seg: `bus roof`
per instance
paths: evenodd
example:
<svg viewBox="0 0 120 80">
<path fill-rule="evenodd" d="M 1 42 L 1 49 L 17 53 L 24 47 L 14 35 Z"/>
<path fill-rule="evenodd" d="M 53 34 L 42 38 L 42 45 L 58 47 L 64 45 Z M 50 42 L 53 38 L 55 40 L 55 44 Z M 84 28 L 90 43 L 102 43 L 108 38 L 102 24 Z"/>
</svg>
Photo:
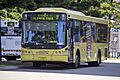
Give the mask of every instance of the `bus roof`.
<svg viewBox="0 0 120 80">
<path fill-rule="evenodd" d="M 95 17 L 87 16 L 83 13 L 78 11 L 66 9 L 64 8 L 38 8 L 37 10 L 33 11 L 25 11 L 24 13 L 38 12 L 49 12 L 62 13 L 66 13 L 68 16 L 69 14 L 68 18 L 73 19 L 86 21 L 91 22 L 100 23 L 104 24 L 108 24 L 108 20 L 102 19 L 104 18 L 99 18 Z"/>
<path fill-rule="evenodd" d="M 33 11 L 25 11 L 25 13 L 36 12 L 52 12 L 61 13 L 65 13 L 78 14 L 82 16 L 84 16 L 86 15 L 81 12 L 76 11 L 63 8 L 38 8 L 37 10 Z"/>
</svg>

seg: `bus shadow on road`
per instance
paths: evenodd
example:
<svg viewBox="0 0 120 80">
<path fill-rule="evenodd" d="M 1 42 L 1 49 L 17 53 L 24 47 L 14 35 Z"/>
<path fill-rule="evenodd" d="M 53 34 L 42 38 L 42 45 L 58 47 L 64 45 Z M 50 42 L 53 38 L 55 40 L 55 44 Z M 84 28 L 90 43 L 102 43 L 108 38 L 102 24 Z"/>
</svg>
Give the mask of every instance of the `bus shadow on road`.
<svg viewBox="0 0 120 80">
<path fill-rule="evenodd" d="M 5 62 L 0 64 L 1 65 L 4 64 L 5 67 L 1 68 L 3 67 L 0 66 L 0 71 L 10 71 L 25 72 L 36 72 L 40 73 L 38 72 L 49 73 L 55 73 L 70 74 L 85 75 L 90 75 L 105 76 L 111 76 L 120 77 L 120 64 L 114 63 L 103 63 L 99 66 L 98 67 L 94 66 L 88 66 L 87 64 L 83 65 L 83 63 L 79 68 L 75 69 L 72 69 L 68 67 L 65 65 L 54 65 L 48 64 L 47 66 L 43 66 L 38 68 L 34 68 L 32 65 L 32 63 L 22 64 L 18 62 L 17 63 L 15 62 L 16 63 L 11 62 L 5 63 Z M 11 66 L 15 66 L 15 69 L 14 67 L 12 68 Z M 8 68 L 4 69 L 3 68 L 7 67 Z"/>
<path fill-rule="evenodd" d="M 120 73 L 119 75 L 120 71 L 120 68 L 119 70 L 120 65 L 119 64 L 111 63 L 104 63 L 99 66 L 94 66 L 82 65 L 78 68 L 77 69 L 73 69 L 69 68 L 64 65 L 60 66 L 61 65 L 47 65 L 46 67 L 36 68 L 32 67 L 32 65 L 30 66 L 23 66 L 19 68 L 19 71 L 30 72 L 38 72 L 51 73 L 55 73 L 70 74 L 85 75 L 90 75 L 105 76 L 109 76 L 120 77 Z"/>
<path fill-rule="evenodd" d="M 27 66 L 22 66 L 18 68 L 20 69 L 33 69 L 46 70 L 66 70 L 75 69 L 75 68 L 70 67 L 72 66 L 64 65 L 58 65 L 48 64 L 45 66 L 38 67 L 36 68 L 31 65 Z M 77 68 L 76 69 L 80 69 L 89 67 L 93 67 L 91 66 L 85 65 L 81 65 Z"/>
</svg>

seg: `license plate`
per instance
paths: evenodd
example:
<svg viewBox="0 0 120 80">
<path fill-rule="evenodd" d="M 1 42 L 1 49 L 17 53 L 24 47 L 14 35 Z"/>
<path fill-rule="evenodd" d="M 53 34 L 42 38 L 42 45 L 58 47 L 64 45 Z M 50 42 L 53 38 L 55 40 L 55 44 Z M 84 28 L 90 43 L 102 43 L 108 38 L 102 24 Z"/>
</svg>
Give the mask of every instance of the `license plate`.
<svg viewBox="0 0 120 80">
<path fill-rule="evenodd" d="M 45 57 L 38 57 L 38 60 L 44 61 L 48 59 Z"/>
<path fill-rule="evenodd" d="M 7 54 L 7 56 L 14 56 L 14 54 Z"/>
</svg>

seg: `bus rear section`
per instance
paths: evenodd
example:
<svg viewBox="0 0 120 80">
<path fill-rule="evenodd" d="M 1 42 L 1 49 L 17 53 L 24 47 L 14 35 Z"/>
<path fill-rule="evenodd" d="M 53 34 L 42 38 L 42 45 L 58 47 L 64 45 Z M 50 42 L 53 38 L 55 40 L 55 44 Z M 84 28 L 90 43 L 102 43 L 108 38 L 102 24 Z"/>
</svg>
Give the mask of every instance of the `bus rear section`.
<svg viewBox="0 0 120 80">
<path fill-rule="evenodd" d="M 7 59 L 8 60 L 16 60 L 16 58 L 20 58 L 21 52 L 21 30 L 19 26 L 19 22 L 14 20 L 9 20 L 11 21 L 7 20 L 0 20 L 1 34 L 1 56 Z"/>
<path fill-rule="evenodd" d="M 1 44 L 2 52 L 1 50 L 2 56 L 3 57 L 8 60 L 16 60 L 16 58 L 20 58 L 21 52 L 21 36 L 1 36 Z"/>
</svg>

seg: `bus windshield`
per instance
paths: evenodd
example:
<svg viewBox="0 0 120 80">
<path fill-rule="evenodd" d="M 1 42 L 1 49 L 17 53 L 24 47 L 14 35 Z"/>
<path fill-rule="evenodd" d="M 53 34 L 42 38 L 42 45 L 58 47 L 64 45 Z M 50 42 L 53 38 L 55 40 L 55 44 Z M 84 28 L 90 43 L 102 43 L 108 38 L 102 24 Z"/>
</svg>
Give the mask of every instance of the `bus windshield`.
<svg viewBox="0 0 120 80">
<path fill-rule="evenodd" d="M 25 39 L 24 37 L 24 43 L 35 43 L 36 45 L 47 44 L 54 44 L 61 45 L 65 45 L 65 25 L 66 25 L 65 21 L 28 21 L 23 24 L 25 25 L 24 28 L 25 33 L 24 31 L 24 35 Z"/>
</svg>

